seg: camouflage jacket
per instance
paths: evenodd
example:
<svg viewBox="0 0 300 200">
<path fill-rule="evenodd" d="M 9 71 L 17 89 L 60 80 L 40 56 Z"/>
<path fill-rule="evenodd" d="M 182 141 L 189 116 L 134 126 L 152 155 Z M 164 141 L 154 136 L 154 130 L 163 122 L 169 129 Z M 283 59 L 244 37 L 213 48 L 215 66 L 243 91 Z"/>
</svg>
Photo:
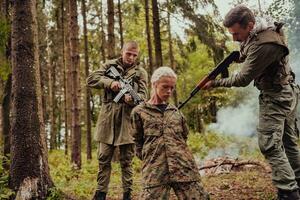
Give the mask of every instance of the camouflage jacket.
<svg viewBox="0 0 300 200">
<path fill-rule="evenodd" d="M 147 187 L 151 187 L 172 182 L 182 182 L 197 181 L 201 179 L 193 156 L 186 143 L 188 132 L 187 124 L 184 117 L 176 107 L 172 105 L 168 105 L 164 113 L 155 106 L 147 103 L 136 106 L 132 112 L 132 120 L 134 132 L 134 136 L 136 147 L 136 154 L 143 162 L 142 170 L 144 186 Z"/>
<path fill-rule="evenodd" d="M 290 68 L 288 64 L 286 56 L 288 55 L 289 51 L 285 43 L 283 34 L 280 32 L 276 32 L 273 27 L 268 29 L 256 31 L 251 32 L 247 40 L 242 43 L 240 52 L 241 54 L 241 61 L 244 61 L 241 71 L 234 75 L 228 78 L 220 79 L 213 81 L 213 87 L 221 86 L 226 87 L 236 86 L 237 87 L 244 87 L 250 84 L 250 82 L 254 80 L 255 86 L 260 90 L 274 90 L 282 88 L 282 86 L 287 84 L 293 79 L 291 75 L 292 73 Z"/>
<path fill-rule="evenodd" d="M 125 69 L 122 64 L 121 58 L 117 59 L 111 60 L 101 66 L 99 70 L 92 72 L 87 79 L 87 86 L 98 89 L 104 89 L 104 94 L 102 97 L 102 103 L 96 127 L 95 136 L 95 140 L 101 142 L 108 144 L 118 145 L 134 143 L 132 135 L 130 116 L 133 106 L 125 103 L 121 100 L 118 104 L 112 101 L 117 94 L 110 89 L 110 85 L 114 80 L 105 75 L 108 68 L 113 64 L 119 72 L 124 78 L 132 80 L 133 87 L 140 96 L 145 99 L 147 95 L 147 73 L 142 67 L 135 65 L 130 68 Z"/>
</svg>

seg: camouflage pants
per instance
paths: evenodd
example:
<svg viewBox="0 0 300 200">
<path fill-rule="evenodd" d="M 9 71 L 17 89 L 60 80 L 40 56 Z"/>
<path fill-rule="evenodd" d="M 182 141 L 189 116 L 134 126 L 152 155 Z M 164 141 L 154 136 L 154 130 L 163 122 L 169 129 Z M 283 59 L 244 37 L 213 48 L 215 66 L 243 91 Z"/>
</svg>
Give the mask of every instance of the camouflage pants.
<svg viewBox="0 0 300 200">
<path fill-rule="evenodd" d="M 108 187 L 110 179 L 111 171 L 111 163 L 114 152 L 116 148 L 116 146 L 111 145 L 103 143 L 99 143 L 98 150 L 99 169 L 98 173 L 97 180 L 98 185 L 97 190 L 107 193 L 108 191 Z M 124 192 L 131 191 L 132 183 L 132 177 L 133 173 L 132 166 L 132 160 L 134 156 L 134 144 L 124 144 L 126 145 L 122 145 L 118 146 L 120 151 L 120 162 L 122 173 L 122 182 L 123 190 Z"/>
<path fill-rule="evenodd" d="M 176 183 L 172 183 L 164 185 L 156 186 L 157 187 L 144 188 L 142 192 L 141 197 L 138 199 L 145 200 L 168 200 L 170 197 L 170 191 L 172 187 L 176 195 L 179 200 L 207 200 L 209 199 L 209 195 L 204 191 L 204 189 L 200 183 L 201 182 L 184 182 L 180 183 L 178 182 L 174 182 Z"/>
<path fill-rule="evenodd" d="M 298 101 L 299 90 L 297 86 L 287 85 L 282 90 L 280 93 L 264 92 L 261 93 L 259 99 L 259 114 L 258 137 L 259 146 L 262 153 L 271 166 L 272 170 L 272 179 L 275 186 L 280 189 L 285 190 L 293 190 L 298 188 L 296 180 L 300 178 L 300 154 L 297 142 L 299 138 L 299 132 L 296 123 L 296 112 Z"/>
</svg>

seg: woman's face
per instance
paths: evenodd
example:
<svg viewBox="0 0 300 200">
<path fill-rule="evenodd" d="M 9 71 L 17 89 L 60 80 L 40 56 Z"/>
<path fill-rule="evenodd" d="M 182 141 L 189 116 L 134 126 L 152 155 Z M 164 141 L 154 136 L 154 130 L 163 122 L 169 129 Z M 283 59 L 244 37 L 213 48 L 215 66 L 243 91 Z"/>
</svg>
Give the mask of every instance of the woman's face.
<svg viewBox="0 0 300 200">
<path fill-rule="evenodd" d="M 157 82 L 153 83 L 154 91 L 155 91 L 155 95 L 163 102 L 167 101 L 169 99 L 173 92 L 175 88 L 176 80 L 176 78 L 168 76 L 162 76 Z"/>
</svg>

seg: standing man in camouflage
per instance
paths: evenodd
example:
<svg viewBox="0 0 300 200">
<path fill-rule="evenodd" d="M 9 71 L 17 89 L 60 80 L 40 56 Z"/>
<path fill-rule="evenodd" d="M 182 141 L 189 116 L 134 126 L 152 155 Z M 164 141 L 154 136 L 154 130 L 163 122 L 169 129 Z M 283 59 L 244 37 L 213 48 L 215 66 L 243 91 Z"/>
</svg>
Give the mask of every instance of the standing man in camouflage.
<svg viewBox="0 0 300 200">
<path fill-rule="evenodd" d="M 240 72 L 228 78 L 211 81 L 206 84 L 203 89 L 207 89 L 213 87 L 245 87 L 254 79 L 254 85 L 260 90 L 259 101 L 258 143 L 261 151 L 271 166 L 272 170 L 272 179 L 274 184 L 278 190 L 278 199 L 283 200 L 300 200 L 298 190 L 300 182 L 300 155 L 297 143 L 299 135 L 296 125 L 296 110 L 298 99 L 299 88 L 294 82 L 294 75 L 289 66 L 287 58 L 289 51 L 285 42 L 281 28 L 282 24 L 275 23 L 273 27 L 269 27 L 259 26 L 255 24 L 255 19 L 252 11 L 245 6 L 239 5 L 231 10 L 225 17 L 224 24 L 232 35 L 235 41 L 241 42 L 240 59 L 244 64 Z"/>
<path fill-rule="evenodd" d="M 199 171 L 192 154 L 188 148 L 186 142 L 188 135 L 188 129 L 185 119 L 180 111 L 173 105 L 166 102 L 171 96 L 176 84 L 176 75 L 172 69 L 168 67 L 159 67 L 153 74 L 151 79 L 152 87 L 152 93 L 149 101 L 134 108 L 132 112 L 132 118 L 137 157 L 143 161 L 142 171 L 144 188 L 139 199 L 146 200 L 165 200 L 169 199 L 170 193 L 172 187 L 179 200 L 204 200 L 209 199 L 208 195 L 204 190 L 201 184 Z"/>
<path fill-rule="evenodd" d="M 125 94 L 124 98 L 116 104 L 113 100 L 120 90 L 121 86 L 119 81 L 113 79 L 107 75 L 107 70 L 113 65 L 121 75 L 127 80 L 131 80 L 132 86 L 139 96 L 143 99 L 145 99 L 147 94 L 147 73 L 142 67 L 137 64 L 137 60 L 139 52 L 139 48 L 137 43 L 133 41 L 127 43 L 122 47 L 121 57 L 117 59 L 111 60 L 102 65 L 100 69 L 91 73 L 87 80 L 87 86 L 98 89 L 104 89 L 104 94 L 102 102 L 101 109 L 98 119 L 96 129 L 95 140 L 99 142 L 98 154 L 99 166 L 99 170 L 97 178 L 98 186 L 94 198 L 96 200 L 104 200 L 108 191 L 108 187 L 110 179 L 111 169 L 111 161 L 116 147 L 119 147 L 120 153 L 120 163 L 122 172 L 123 200 L 131 200 L 132 182 L 132 161 L 134 154 L 134 144 L 130 119 L 130 114 L 134 106 L 132 97 L 128 94 Z"/>
</svg>

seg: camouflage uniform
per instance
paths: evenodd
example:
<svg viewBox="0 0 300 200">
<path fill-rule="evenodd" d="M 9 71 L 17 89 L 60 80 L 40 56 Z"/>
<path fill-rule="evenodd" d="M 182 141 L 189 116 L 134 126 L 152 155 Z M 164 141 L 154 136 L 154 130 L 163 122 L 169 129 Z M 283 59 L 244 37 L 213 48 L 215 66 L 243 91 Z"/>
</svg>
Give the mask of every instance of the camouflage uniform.
<svg viewBox="0 0 300 200">
<path fill-rule="evenodd" d="M 118 146 L 120 150 L 120 162 L 122 170 L 122 180 L 124 192 L 131 191 L 132 181 L 132 168 L 131 164 L 134 153 L 134 144 L 130 119 L 130 114 L 132 110 L 133 106 L 127 104 L 122 100 L 118 103 L 113 102 L 114 97 L 116 96 L 117 92 L 113 92 L 109 87 L 114 80 L 109 77 L 107 77 L 105 73 L 110 66 L 114 66 L 124 78 L 132 80 L 132 84 L 134 89 L 142 98 L 146 98 L 147 90 L 147 73 L 143 68 L 137 65 L 133 65 L 132 67 L 128 68 L 123 67 L 122 60 L 121 58 L 117 59 L 111 60 L 106 63 L 98 70 L 91 73 L 87 79 L 87 86 L 98 89 L 104 89 L 104 95 L 102 101 L 101 110 L 98 118 L 95 135 L 95 140 L 99 142 L 98 154 L 99 166 L 98 179 L 97 177 L 99 191 L 107 193 L 111 170 L 111 162 L 115 148 Z"/>
<path fill-rule="evenodd" d="M 253 80 L 256 87 L 260 90 L 259 101 L 259 113 L 258 140 L 259 146 L 261 151 L 272 167 L 272 179 L 276 188 L 284 190 L 294 190 L 298 188 L 296 180 L 300 180 L 300 155 L 297 143 L 299 136 L 298 130 L 296 126 L 296 109 L 298 101 L 298 96 L 299 90 L 298 86 L 294 84 L 294 75 L 288 64 L 287 57 L 289 51 L 285 43 L 283 35 L 281 30 L 279 31 L 274 28 L 251 32 L 248 39 L 241 44 L 241 57 L 245 62 L 240 72 L 235 75 L 225 79 L 221 79 L 213 81 L 213 87 L 220 87 L 218 86 L 229 87 L 233 86 L 240 87 L 247 86 Z"/>
<path fill-rule="evenodd" d="M 143 162 L 142 170 L 144 187 L 141 197 L 143 199 L 168 199 L 170 190 L 172 187 L 179 199 L 208 199 L 208 196 L 201 185 L 200 179 L 200 175 L 192 154 L 188 148 L 186 142 L 188 134 L 188 129 L 184 118 L 175 106 L 169 104 L 164 112 L 155 106 L 148 103 L 145 103 L 134 108 L 132 114 L 132 118 L 136 148 L 136 154 Z"/>
</svg>

